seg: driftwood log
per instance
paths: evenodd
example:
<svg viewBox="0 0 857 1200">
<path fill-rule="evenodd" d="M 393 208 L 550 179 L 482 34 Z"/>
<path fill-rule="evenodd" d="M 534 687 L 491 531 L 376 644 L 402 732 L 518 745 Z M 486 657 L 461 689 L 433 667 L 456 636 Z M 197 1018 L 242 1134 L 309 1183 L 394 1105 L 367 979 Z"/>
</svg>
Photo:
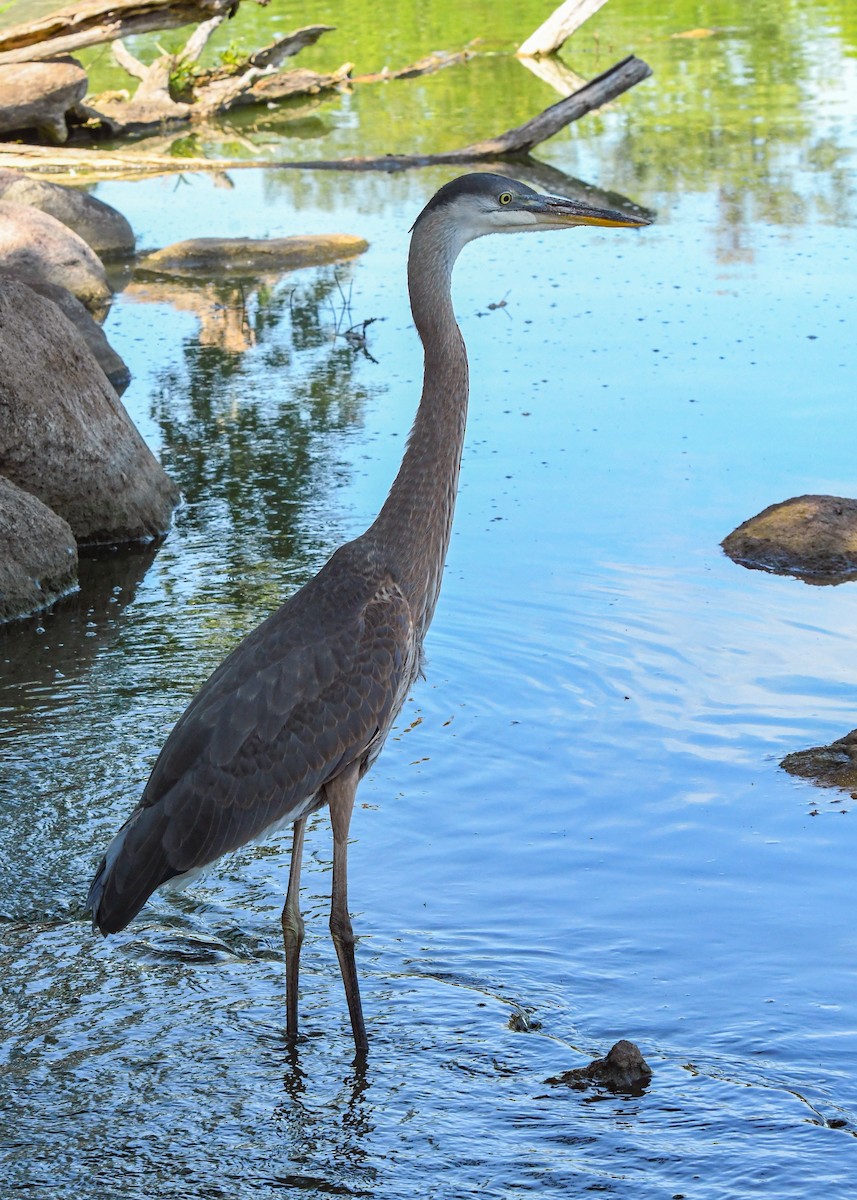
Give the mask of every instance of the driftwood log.
<svg viewBox="0 0 857 1200">
<path fill-rule="evenodd" d="M 459 149 L 424 155 L 389 155 L 328 160 L 266 161 L 264 166 L 278 169 L 371 170 L 396 171 L 439 164 L 500 163 L 509 159 L 525 159 L 533 148 L 572 122 L 610 101 L 651 75 L 651 68 L 639 58 L 629 56 L 573 93 L 523 124 L 497 136 Z M 0 144 L 0 165 L 63 176 L 84 169 L 102 178 L 148 174 L 174 173 L 179 165 L 175 157 L 168 154 L 154 154 L 56 149 L 34 146 Z M 183 171 L 221 172 L 259 166 L 258 162 L 239 159 L 210 159 L 201 158 L 182 158 L 180 166 Z"/>
<path fill-rule="evenodd" d="M 241 0 L 84 0 L 69 5 L 47 16 L 0 30 L 0 64 L 44 60 L 117 39 L 185 25 L 197 25 L 218 16 L 225 17 L 232 16 Z M 256 0 L 264 5 L 268 0 Z"/>
<path fill-rule="evenodd" d="M 133 97 L 110 93 L 92 98 L 87 105 L 88 117 L 107 126 L 113 134 L 139 133 L 173 124 L 207 120 L 240 105 L 267 103 L 300 94 L 312 94 L 337 85 L 348 76 L 350 64 L 332 74 L 324 75 L 304 70 L 278 72 L 281 63 L 314 43 L 333 27 L 322 25 L 309 26 L 279 38 L 270 45 L 252 54 L 240 64 L 204 70 L 195 65 L 211 36 L 225 19 L 220 13 L 199 26 L 182 49 L 174 54 L 162 54 L 147 66 L 130 53 L 121 39 L 114 41 L 112 48 L 117 63 L 130 75 L 141 81 Z"/>
<path fill-rule="evenodd" d="M 517 55 L 524 58 L 550 55 L 558 51 L 567 39 L 607 1 L 605 0 L 565 0 L 529 38 L 518 48 Z"/>
</svg>

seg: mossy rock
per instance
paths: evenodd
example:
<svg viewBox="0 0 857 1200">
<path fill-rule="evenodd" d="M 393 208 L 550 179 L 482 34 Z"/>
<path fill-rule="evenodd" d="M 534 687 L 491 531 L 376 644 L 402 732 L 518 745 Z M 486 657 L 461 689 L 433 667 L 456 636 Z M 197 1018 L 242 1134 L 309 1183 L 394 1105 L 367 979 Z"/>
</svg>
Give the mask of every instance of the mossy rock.
<svg viewBox="0 0 857 1200">
<path fill-rule="evenodd" d="M 363 253 L 367 248 L 367 242 L 360 237 L 344 234 L 325 234 L 265 239 L 218 237 L 195 238 L 173 244 L 140 257 L 137 270 L 147 273 L 200 278 L 255 275 L 328 264 Z"/>
<path fill-rule="evenodd" d="M 721 544 L 726 554 L 740 565 L 774 573 L 792 575 L 808 583 L 821 584 L 837 584 L 857 578 L 857 500 L 825 495 L 802 495 L 770 506 L 738 527 Z"/>
</svg>

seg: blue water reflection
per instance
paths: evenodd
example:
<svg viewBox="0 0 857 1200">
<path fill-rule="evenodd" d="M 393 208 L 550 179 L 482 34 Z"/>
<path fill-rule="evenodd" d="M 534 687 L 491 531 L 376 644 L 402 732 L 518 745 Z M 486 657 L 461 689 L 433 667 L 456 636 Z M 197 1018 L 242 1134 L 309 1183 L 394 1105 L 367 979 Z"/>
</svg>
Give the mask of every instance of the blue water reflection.
<svg viewBox="0 0 857 1200">
<path fill-rule="evenodd" d="M 185 490 L 187 505 L 148 570 L 85 577 L 82 595 L 3 636 L 2 745 L 8 818 L 0 838 L 4 1149 L 7 1194 L 65 1197 L 348 1195 L 383 1197 L 601 1193 L 637 1198 L 850 1195 L 857 1124 L 853 797 L 793 780 L 777 767 L 783 753 L 841 736 L 855 722 L 855 593 L 742 570 L 721 555 L 719 539 L 766 504 L 803 492 L 853 493 L 854 218 L 830 190 L 853 194 L 856 104 L 808 100 L 804 117 L 817 138 L 834 122 L 851 156 L 831 175 L 796 150 L 793 217 L 775 221 L 734 178 L 743 217 L 729 225 L 723 192 L 633 185 L 615 113 L 600 136 L 566 141 L 550 152 L 565 170 L 626 190 L 658 212 L 658 224 L 638 235 L 610 231 L 487 241 L 468 248 L 458 268 L 455 300 L 471 355 L 473 395 L 459 506 L 440 607 L 427 644 L 429 667 L 359 798 L 349 876 L 372 1053 L 364 1076 L 354 1071 L 336 961 L 326 933 L 331 841 L 321 816 L 309 834 L 304 904 L 308 925 L 302 1010 L 308 1037 L 295 1060 L 284 1043 L 279 915 L 287 867 L 287 837 L 242 850 L 186 893 L 156 897 L 128 931 L 103 943 L 84 924 L 80 900 L 101 847 L 138 795 L 165 732 L 230 645 L 375 514 L 399 459 L 419 388 L 420 360 L 405 301 L 407 225 L 445 172 L 382 179 L 236 171 L 229 191 L 200 176 L 101 185 L 97 193 L 126 212 L 147 247 L 200 233 L 358 232 L 371 243 L 361 260 L 280 280 L 247 309 L 256 334 L 243 346 L 202 346 L 200 309 L 131 290 L 118 298 L 107 328 L 135 375 L 125 403 Z M 604 1051 L 621 1035 L 637 1041 L 656 1074 L 645 1096 L 632 1098 L 551 1088 L 543 1080 Z M 349 291 L 355 321 L 370 318 L 371 362 L 335 338 L 338 308 Z M 509 1027 L 516 1012 L 541 1025 L 525 1034 Z"/>
</svg>

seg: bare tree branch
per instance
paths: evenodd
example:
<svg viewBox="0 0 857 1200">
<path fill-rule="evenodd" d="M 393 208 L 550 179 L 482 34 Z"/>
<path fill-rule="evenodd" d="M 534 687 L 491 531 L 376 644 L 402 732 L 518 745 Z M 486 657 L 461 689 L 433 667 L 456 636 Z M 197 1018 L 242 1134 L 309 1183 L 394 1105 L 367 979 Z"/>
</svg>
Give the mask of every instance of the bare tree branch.
<svg viewBox="0 0 857 1200">
<path fill-rule="evenodd" d="M 365 170 L 396 171 L 439 164 L 462 165 L 472 163 L 501 164 L 510 158 L 523 160 L 530 172 L 539 169 L 543 174 L 549 169 L 526 158 L 529 151 L 537 144 L 597 107 L 614 99 L 652 73 L 648 64 L 631 55 L 581 88 L 571 96 L 558 102 L 524 124 L 496 137 L 456 150 L 424 155 L 387 155 L 376 157 L 299 161 L 265 161 L 265 167 L 282 169 Z M 0 144 L 0 164 L 59 174 L 86 168 L 103 176 L 176 172 L 177 160 L 168 154 L 122 153 L 103 151 L 68 151 L 21 145 Z M 181 168 L 190 171 L 223 172 L 259 165 L 251 160 L 182 159 Z M 271 75 L 272 82 L 281 77 Z"/>
<path fill-rule="evenodd" d="M 39 61 L 119 38 L 190 24 L 196 25 L 217 15 L 232 16 L 241 0 L 83 0 L 39 19 L 0 30 L 0 64 L 28 61 Z M 269 0 L 256 0 L 264 6 Z"/>
<path fill-rule="evenodd" d="M 518 48 L 517 55 L 524 58 L 551 54 L 559 50 L 566 40 L 591 16 L 604 4 L 607 0 L 565 0 L 529 38 Z"/>
</svg>

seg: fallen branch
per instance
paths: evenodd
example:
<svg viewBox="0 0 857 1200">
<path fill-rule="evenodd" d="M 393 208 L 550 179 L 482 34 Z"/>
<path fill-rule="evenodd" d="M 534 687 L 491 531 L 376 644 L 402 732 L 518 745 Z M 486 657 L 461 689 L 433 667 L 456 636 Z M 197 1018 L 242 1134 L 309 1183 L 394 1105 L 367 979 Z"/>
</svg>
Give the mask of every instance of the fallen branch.
<svg viewBox="0 0 857 1200">
<path fill-rule="evenodd" d="M 465 63 L 475 55 L 475 51 L 466 48 L 458 52 L 436 52 L 425 57 L 410 65 L 392 71 L 386 68 L 378 72 L 353 77 L 350 82 L 355 83 L 372 83 L 393 80 L 409 79 L 436 72 L 449 66 Z"/>
<path fill-rule="evenodd" d="M 561 100 L 527 122 L 498 136 L 455 150 L 423 155 L 387 155 L 376 157 L 294 161 L 264 161 L 266 168 L 362 171 L 366 170 L 396 171 L 433 165 L 502 162 L 510 158 L 526 158 L 532 148 L 594 109 L 616 98 L 631 87 L 651 75 L 651 68 L 640 59 L 630 56 L 585 85 L 571 96 Z M 261 165 L 255 161 L 196 158 L 177 159 L 167 154 L 128 154 L 95 150 L 74 152 L 34 146 L 0 144 L 0 164 L 40 172 L 58 174 L 90 169 L 103 177 L 141 173 L 160 174 L 178 171 L 222 172 Z"/>
<path fill-rule="evenodd" d="M 193 68 L 210 37 L 222 22 L 224 16 L 216 15 L 196 29 L 183 48 L 174 54 L 162 54 L 147 67 L 131 55 L 120 38 L 111 46 L 117 63 L 131 75 L 142 80 L 132 99 L 114 92 L 94 97 L 88 102 L 86 111 L 90 121 L 101 121 L 115 135 L 131 132 L 140 133 L 172 124 L 203 120 L 242 104 L 264 103 L 294 95 L 311 94 L 337 86 L 348 74 L 350 65 L 328 76 L 308 71 L 277 72 L 277 67 L 285 60 L 316 41 L 332 27 L 321 25 L 306 27 L 276 40 L 273 44 L 256 52 L 241 64 L 205 70 Z M 176 86 L 176 73 L 184 74 L 184 86 Z"/>
<path fill-rule="evenodd" d="M 549 55 L 558 51 L 567 39 L 607 1 L 605 0 L 565 0 L 551 15 L 518 49 L 517 56 L 522 58 Z"/>
<path fill-rule="evenodd" d="M 232 16 L 241 0 L 83 0 L 44 17 L 0 30 L 0 65 L 28 61 L 39 61 L 80 50 L 89 46 L 159 30 L 208 21 L 215 16 Z M 264 6 L 269 0 L 256 0 Z"/>
<path fill-rule="evenodd" d="M 570 123 L 614 99 L 652 74 L 648 64 L 632 55 L 619 62 L 569 96 L 560 100 L 530 120 L 499 135 L 455 150 L 425 155 L 388 155 L 377 157 L 357 157 L 334 160 L 306 160 L 299 162 L 279 162 L 271 165 L 283 168 L 294 167 L 339 170 L 381 170 L 392 171 L 437 164 L 450 164 L 519 157 L 529 154 L 533 147 L 553 136 Z"/>
</svg>

